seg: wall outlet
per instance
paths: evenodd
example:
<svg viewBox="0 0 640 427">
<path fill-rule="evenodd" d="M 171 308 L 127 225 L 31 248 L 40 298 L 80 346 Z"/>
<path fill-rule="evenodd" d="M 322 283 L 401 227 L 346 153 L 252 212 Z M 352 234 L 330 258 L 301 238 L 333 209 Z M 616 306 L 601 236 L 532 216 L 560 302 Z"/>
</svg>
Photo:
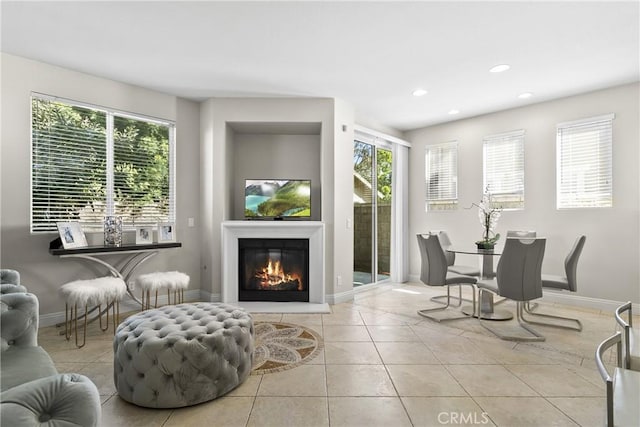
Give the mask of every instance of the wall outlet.
<svg viewBox="0 0 640 427">
<path fill-rule="evenodd" d="M 352 225 L 352 220 L 351 218 L 347 218 L 346 223 L 346 227 L 347 229 L 351 229 Z"/>
<path fill-rule="evenodd" d="M 193 218 L 188 218 L 188 227 L 194 227 L 195 225 L 195 219 Z"/>
<path fill-rule="evenodd" d="M 342 286 L 342 279 L 341 275 L 338 275 L 337 278 L 337 286 Z"/>
</svg>

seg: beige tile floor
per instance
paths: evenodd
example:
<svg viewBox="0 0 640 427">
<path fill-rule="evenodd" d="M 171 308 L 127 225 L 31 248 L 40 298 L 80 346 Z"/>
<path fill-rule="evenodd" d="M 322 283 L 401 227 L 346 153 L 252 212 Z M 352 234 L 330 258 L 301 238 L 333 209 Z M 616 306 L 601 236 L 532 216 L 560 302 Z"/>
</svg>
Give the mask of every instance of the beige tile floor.
<svg viewBox="0 0 640 427">
<path fill-rule="evenodd" d="M 582 332 L 543 327 L 536 328 L 548 338 L 542 343 L 520 343 L 501 341 L 470 318 L 439 323 L 417 316 L 416 310 L 434 305 L 428 300 L 441 292 L 418 284 L 405 284 L 359 293 L 353 302 L 332 306 L 332 314 L 254 314 L 255 319 L 291 322 L 308 326 L 322 335 L 325 341 L 323 352 L 307 364 L 283 372 L 250 376 L 246 382 L 225 397 L 188 408 L 161 410 L 145 409 L 126 403 L 117 396 L 112 379 L 112 334 L 99 331 L 92 325 L 86 347 L 78 350 L 52 327 L 40 329 L 40 344 L 50 353 L 60 372 L 79 372 L 91 378 L 97 385 L 102 399 L 102 426 L 302 426 L 417 426 L 472 425 L 515 427 L 534 426 L 602 426 L 604 422 L 604 385 L 595 368 L 593 358 L 597 344 L 616 330 L 613 314 L 541 303 L 540 310 L 580 318 L 585 326 Z M 495 323 L 495 327 L 517 331 L 515 321 Z M 507 302 L 499 307 L 514 311 L 513 303 Z"/>
</svg>

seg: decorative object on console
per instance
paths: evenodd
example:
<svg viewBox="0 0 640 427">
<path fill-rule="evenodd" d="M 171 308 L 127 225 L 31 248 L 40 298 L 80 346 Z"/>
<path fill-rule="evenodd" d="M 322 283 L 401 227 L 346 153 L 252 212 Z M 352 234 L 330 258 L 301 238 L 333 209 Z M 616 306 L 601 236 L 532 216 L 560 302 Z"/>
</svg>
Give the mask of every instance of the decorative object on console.
<svg viewBox="0 0 640 427">
<path fill-rule="evenodd" d="M 481 201 L 477 204 L 472 202 L 472 206 L 476 206 L 478 209 L 478 215 L 480 222 L 483 227 L 483 234 L 482 239 L 475 242 L 479 250 L 480 249 L 493 249 L 501 234 L 494 232 L 497 226 L 497 222 L 500 216 L 502 209 L 501 207 L 494 204 L 491 194 L 488 188 L 486 188 Z"/>
<path fill-rule="evenodd" d="M 137 226 L 136 229 L 136 237 L 135 244 L 149 244 L 153 243 L 153 231 L 151 227 L 145 226 Z"/>
<path fill-rule="evenodd" d="M 118 216 L 105 216 L 104 221 L 104 244 L 108 246 L 120 246 L 122 243 L 122 217 Z"/>
<path fill-rule="evenodd" d="M 170 222 L 166 222 L 164 223 L 158 223 L 158 243 L 167 242 L 176 242 L 175 224 Z"/>
<path fill-rule="evenodd" d="M 86 237 L 79 222 L 58 222 L 56 223 L 62 244 L 64 249 L 70 249 L 88 246 L 87 242 Z"/>
</svg>

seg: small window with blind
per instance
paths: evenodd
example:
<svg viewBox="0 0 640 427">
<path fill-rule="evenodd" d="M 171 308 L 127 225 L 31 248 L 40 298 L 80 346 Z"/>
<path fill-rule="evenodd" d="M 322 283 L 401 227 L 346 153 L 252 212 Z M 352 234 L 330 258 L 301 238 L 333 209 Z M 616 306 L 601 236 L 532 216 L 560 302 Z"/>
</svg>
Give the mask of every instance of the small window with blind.
<svg viewBox="0 0 640 427">
<path fill-rule="evenodd" d="M 615 116 L 612 114 L 603 116 L 563 123 L 557 125 L 557 209 L 612 207 L 612 122 Z"/>
<path fill-rule="evenodd" d="M 123 227 L 132 228 L 138 225 L 152 226 L 159 222 L 175 222 L 174 147 L 175 126 L 172 122 L 154 119 L 39 94 L 32 94 L 32 137 L 31 232 L 56 232 L 56 221 L 78 221 L 85 231 L 103 231 L 103 218 L 109 215 L 122 216 Z"/>
<path fill-rule="evenodd" d="M 494 203 L 504 209 L 524 209 L 524 129 L 485 137 L 483 141 L 483 169 L 484 175 L 483 188 L 490 192 Z"/>
<path fill-rule="evenodd" d="M 426 211 L 444 211 L 456 209 L 458 204 L 458 191 L 457 158 L 458 146 L 457 142 L 448 142 L 427 147 L 425 156 L 426 186 Z"/>
</svg>

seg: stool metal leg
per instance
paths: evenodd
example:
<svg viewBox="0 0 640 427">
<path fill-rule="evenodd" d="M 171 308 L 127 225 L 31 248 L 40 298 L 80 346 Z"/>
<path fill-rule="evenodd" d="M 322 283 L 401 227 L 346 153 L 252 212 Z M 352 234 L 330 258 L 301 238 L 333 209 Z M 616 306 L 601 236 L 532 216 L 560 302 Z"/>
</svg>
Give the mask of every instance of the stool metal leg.
<svg viewBox="0 0 640 427">
<path fill-rule="evenodd" d="M 69 308 L 69 307 L 68 303 L 65 303 L 65 337 L 67 341 L 69 341 L 71 337 L 72 333 L 73 307 Z"/>
<path fill-rule="evenodd" d="M 103 327 L 102 322 L 102 315 L 101 304 L 98 304 L 98 312 L 99 320 L 100 330 L 104 332 L 108 329 L 109 323 L 109 305 L 107 305 L 106 314 L 106 322 L 105 327 Z"/>
<path fill-rule="evenodd" d="M 76 347 L 79 348 L 85 347 L 86 343 L 87 320 L 88 316 L 87 317 L 88 308 L 86 304 L 85 305 L 84 328 L 83 333 L 83 343 L 80 345 L 78 342 L 78 308 L 76 303 L 75 306 L 75 321 L 74 319 L 75 327 L 75 339 Z"/>
</svg>

